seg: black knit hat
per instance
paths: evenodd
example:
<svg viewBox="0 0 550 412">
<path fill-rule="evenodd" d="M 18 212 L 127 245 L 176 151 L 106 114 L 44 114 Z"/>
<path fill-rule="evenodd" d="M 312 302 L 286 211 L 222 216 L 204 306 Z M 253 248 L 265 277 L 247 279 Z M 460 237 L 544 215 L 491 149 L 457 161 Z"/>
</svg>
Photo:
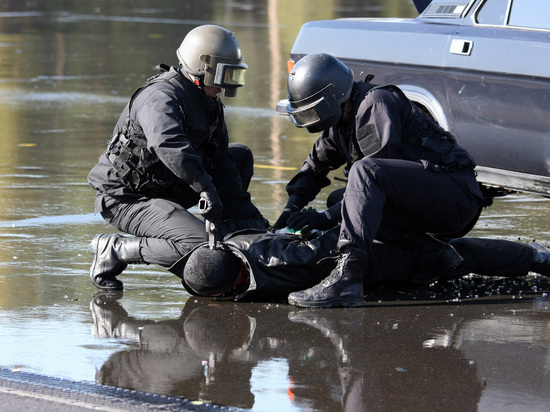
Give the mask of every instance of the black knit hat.
<svg viewBox="0 0 550 412">
<path fill-rule="evenodd" d="M 183 271 L 183 277 L 184 281 L 190 289 L 196 293 L 203 296 L 211 296 L 220 294 L 229 291 L 237 279 L 240 272 L 240 259 L 225 248 L 218 247 L 213 250 L 206 246 L 197 249 L 191 253 Z"/>
</svg>

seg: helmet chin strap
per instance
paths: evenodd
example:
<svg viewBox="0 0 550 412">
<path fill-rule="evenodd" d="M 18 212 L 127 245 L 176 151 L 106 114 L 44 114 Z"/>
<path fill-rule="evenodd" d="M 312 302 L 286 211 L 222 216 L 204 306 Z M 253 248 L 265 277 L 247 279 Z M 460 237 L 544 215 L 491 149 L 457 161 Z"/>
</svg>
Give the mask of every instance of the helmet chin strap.
<svg viewBox="0 0 550 412">
<path fill-rule="evenodd" d="M 195 76 L 189 73 L 188 74 L 190 78 L 199 89 L 203 90 L 204 86 L 203 78 Z"/>
<path fill-rule="evenodd" d="M 183 74 L 191 80 L 199 89 L 203 90 L 204 86 L 203 77 L 196 76 L 185 69 L 187 68 L 180 63 L 180 67 L 182 70 Z"/>
</svg>

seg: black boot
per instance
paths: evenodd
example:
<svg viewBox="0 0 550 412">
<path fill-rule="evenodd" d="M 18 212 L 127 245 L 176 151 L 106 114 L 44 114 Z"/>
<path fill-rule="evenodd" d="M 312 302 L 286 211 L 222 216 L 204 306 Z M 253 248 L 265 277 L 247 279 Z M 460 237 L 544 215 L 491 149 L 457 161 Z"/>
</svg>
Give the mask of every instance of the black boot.
<svg viewBox="0 0 550 412">
<path fill-rule="evenodd" d="M 419 266 L 416 274 L 412 278 L 415 282 L 423 284 L 429 284 L 438 279 L 445 274 L 456 268 L 463 263 L 463 259 L 457 251 L 449 244 L 441 241 L 427 234 L 421 233 L 407 233 L 404 236 L 400 246 L 408 250 L 418 253 Z"/>
<path fill-rule="evenodd" d="M 328 308 L 336 306 L 349 307 L 359 307 L 363 305 L 363 288 L 362 275 L 365 270 L 367 258 L 367 253 L 359 249 L 348 247 L 343 250 L 338 258 L 335 268 L 331 271 L 330 275 L 317 285 L 305 290 L 289 294 L 288 301 L 289 303 L 299 307 L 309 307 Z"/>
<path fill-rule="evenodd" d="M 530 271 L 546 276 L 550 276 L 550 249 L 542 244 L 536 243 L 532 243 L 528 244 L 533 248 L 533 262 L 531 266 Z"/>
<path fill-rule="evenodd" d="M 123 290 L 123 283 L 115 277 L 125 269 L 129 263 L 144 263 L 140 253 L 140 238 L 132 237 L 124 237 L 118 234 L 104 235 L 98 235 L 91 241 L 91 251 L 94 256 L 90 271 L 90 277 L 93 284 L 98 288 L 104 290 Z"/>
</svg>

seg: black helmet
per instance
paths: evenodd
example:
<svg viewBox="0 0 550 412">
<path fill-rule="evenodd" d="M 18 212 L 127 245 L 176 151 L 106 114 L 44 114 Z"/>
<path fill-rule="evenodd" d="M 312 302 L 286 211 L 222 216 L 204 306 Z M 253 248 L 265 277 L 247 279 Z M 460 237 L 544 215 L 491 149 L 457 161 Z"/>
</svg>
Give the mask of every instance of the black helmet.
<svg viewBox="0 0 550 412">
<path fill-rule="evenodd" d="M 183 67 L 189 74 L 203 79 L 203 83 L 208 86 L 216 86 L 224 89 L 224 94 L 228 97 L 236 97 L 238 88 L 244 85 L 245 71 L 248 67 L 243 61 L 239 44 L 234 35 L 225 28 L 214 25 L 204 25 L 195 28 L 187 34 L 176 52 L 178 59 Z"/>
<path fill-rule="evenodd" d="M 207 245 L 198 248 L 191 253 L 183 271 L 183 280 L 190 289 L 199 295 L 208 296 L 213 296 L 222 294 L 231 290 L 239 276 L 241 267 L 240 259 L 219 244 L 215 249 L 210 249 Z"/>
<path fill-rule="evenodd" d="M 287 111 L 297 127 L 305 127 L 310 133 L 319 132 L 335 125 L 340 118 L 342 113 L 341 104 L 349 98 L 354 84 L 353 73 L 351 69 L 336 58 L 328 54 L 322 53 L 312 53 L 299 60 L 289 74 L 288 84 L 289 102 L 287 106 Z"/>
</svg>

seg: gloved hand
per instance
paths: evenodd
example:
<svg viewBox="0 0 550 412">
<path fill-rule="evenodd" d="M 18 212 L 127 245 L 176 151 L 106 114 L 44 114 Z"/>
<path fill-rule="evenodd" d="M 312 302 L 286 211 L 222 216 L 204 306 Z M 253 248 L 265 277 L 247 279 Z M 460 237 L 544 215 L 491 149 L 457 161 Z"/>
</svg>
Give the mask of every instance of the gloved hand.
<svg viewBox="0 0 550 412">
<path fill-rule="evenodd" d="M 275 223 L 272 228 L 274 230 L 278 230 L 287 227 L 287 223 L 289 218 L 292 214 L 297 212 L 297 209 L 294 209 L 290 207 L 286 207 L 281 214 Z"/>
<path fill-rule="evenodd" d="M 309 202 L 306 197 L 302 195 L 298 194 L 292 194 L 289 199 L 283 211 L 273 226 L 271 230 L 276 231 L 287 227 L 287 222 L 291 214 L 297 212 Z"/>
<path fill-rule="evenodd" d="M 221 221 L 223 209 L 223 206 L 221 201 L 214 186 L 210 185 L 201 192 L 200 191 L 199 210 L 199 214 L 208 220 L 216 225 Z"/>
<path fill-rule="evenodd" d="M 306 210 L 294 213 L 289 216 L 287 223 L 288 227 L 296 231 L 301 230 L 301 234 L 307 234 L 315 229 L 320 230 L 326 230 L 336 225 L 336 222 L 330 216 L 329 212 L 318 212 L 314 210 Z"/>
</svg>

